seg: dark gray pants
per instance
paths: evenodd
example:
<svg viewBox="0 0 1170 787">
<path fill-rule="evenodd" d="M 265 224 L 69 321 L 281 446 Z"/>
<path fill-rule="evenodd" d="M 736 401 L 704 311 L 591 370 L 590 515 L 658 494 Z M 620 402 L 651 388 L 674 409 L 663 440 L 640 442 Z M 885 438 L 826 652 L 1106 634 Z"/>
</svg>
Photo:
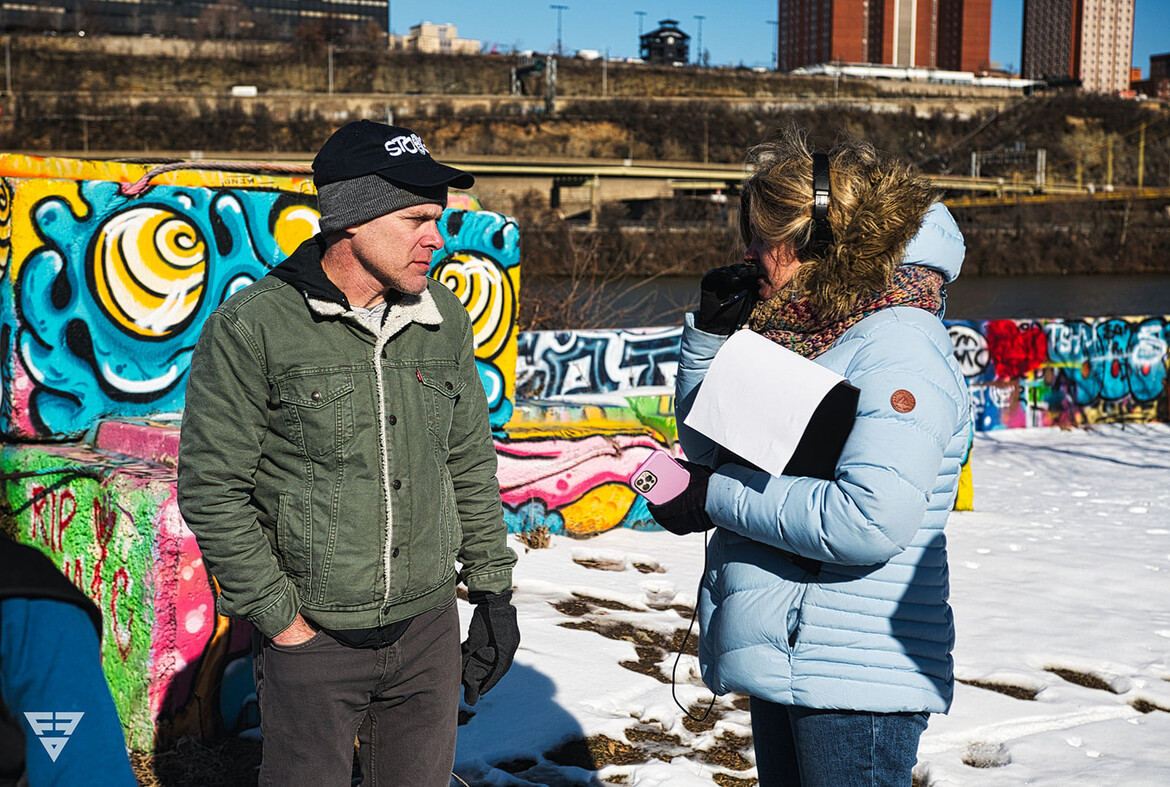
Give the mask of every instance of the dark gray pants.
<svg viewBox="0 0 1170 787">
<path fill-rule="evenodd" d="M 355 737 L 360 733 L 363 786 L 447 787 L 454 761 L 461 666 L 458 613 L 454 599 L 414 619 L 403 636 L 391 646 L 375 649 L 348 648 L 321 632 L 300 645 L 284 648 L 257 634 L 253 641 L 254 669 L 263 741 L 263 760 L 258 783 L 263 787 L 328 787 L 350 785 Z"/>
</svg>

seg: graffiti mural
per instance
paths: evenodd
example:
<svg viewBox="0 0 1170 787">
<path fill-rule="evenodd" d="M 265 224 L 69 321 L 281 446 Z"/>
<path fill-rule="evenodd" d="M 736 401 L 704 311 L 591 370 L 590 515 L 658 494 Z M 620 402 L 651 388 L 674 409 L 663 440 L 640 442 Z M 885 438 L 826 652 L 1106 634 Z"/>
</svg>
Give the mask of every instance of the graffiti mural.
<svg viewBox="0 0 1170 787">
<path fill-rule="evenodd" d="M 621 403 L 587 405 L 547 402 L 520 402 L 505 439 L 497 442 L 501 491 L 509 531 L 522 532 L 543 526 L 553 533 L 584 537 L 617 527 L 656 528 L 643 499 L 632 491 L 627 480 L 653 450 L 662 449 L 678 455 L 672 395 L 629 396 Z"/>
<path fill-rule="evenodd" d="M 553 398 L 569 394 L 605 392 L 651 386 L 673 386 L 677 366 L 681 328 L 604 331 L 523 332 L 519 339 L 516 384 L 518 395 L 523 398 Z"/>
<path fill-rule="evenodd" d="M 14 264 L 15 310 L 15 351 L 21 371 L 29 377 L 27 405 L 18 408 L 29 420 L 18 427 L 25 434 L 76 434 L 107 414 L 135 415 L 182 410 L 186 368 L 205 317 L 229 295 L 261 277 L 284 255 L 278 239 L 287 234 L 294 243 L 311 227 L 312 208 L 278 192 L 219 193 L 210 189 L 156 188 L 146 197 L 131 202 L 119 195 L 118 184 L 88 181 L 70 185 L 59 195 L 43 198 L 30 208 L 38 245 Z"/>
<path fill-rule="evenodd" d="M 0 430 L 10 442 L 0 446 L 0 476 L 14 516 L 6 525 L 16 539 L 40 547 L 103 611 L 103 662 L 131 747 L 146 751 L 186 736 L 206 739 L 257 724 L 250 658 L 251 627 L 218 615 L 214 588 L 193 535 L 179 516 L 175 498 L 178 424 L 191 352 L 207 316 L 228 296 L 258 279 L 316 231 L 318 215 L 308 178 L 173 169 L 147 178 L 145 166 L 0 155 Z M 514 220 L 481 210 L 476 198 L 462 194 L 439 222 L 446 246 L 433 262 L 432 275 L 458 294 L 473 319 L 478 370 L 491 399 L 493 424 L 499 432 L 513 413 L 519 268 L 518 231 Z"/>
<path fill-rule="evenodd" d="M 217 625 L 213 594 L 192 534 L 183 524 L 174 499 L 174 473 L 163 466 L 117 459 L 88 448 L 56 446 L 4 446 L 0 451 L 0 464 L 9 479 L 5 486 L 6 500 L 14 515 L 9 524 L 13 538 L 39 548 L 102 610 L 102 663 L 131 747 L 147 750 L 153 747 L 159 722 L 185 713 L 192 716 L 199 672 L 214 668 L 203 657 Z M 200 733 L 199 727 L 188 724 L 182 734 Z M 217 709 L 209 704 L 203 710 L 208 716 Z M 247 648 L 237 640 L 233 649 Z"/>
<path fill-rule="evenodd" d="M 1097 423 L 1166 420 L 1168 399 L 1166 383 L 1170 337 L 1170 317 L 1109 317 L 1077 320 L 1003 320 L 949 324 L 949 330 L 972 397 L 977 430 L 1038 426 L 1072 426 Z"/>
<path fill-rule="evenodd" d="M 1035 426 L 1065 426 L 1106 422 L 1165 420 L 1170 409 L 1166 383 L 1170 353 L 1170 317 L 1112 317 L 1082 320 L 947 321 L 955 356 L 967 380 L 978 430 Z M 538 398 L 632 390 L 640 386 L 672 386 L 677 366 L 681 328 L 632 331 L 533 332 L 520 334 L 516 372 L 518 396 Z"/>
<path fill-rule="evenodd" d="M 471 317 L 478 371 L 488 397 L 492 426 L 499 430 L 509 421 L 513 409 L 519 288 L 519 231 L 515 221 L 499 214 L 483 211 L 472 212 L 448 208 L 439 225 L 445 243 L 442 255 L 433 262 L 430 275 L 447 286 L 458 296 Z"/>
<path fill-rule="evenodd" d="M 126 165 L 34 159 L 0 155 L 0 249 L 5 277 L 0 292 L 0 345 L 4 394 L 2 432 L 23 439 L 77 437 L 106 416 L 146 416 L 182 410 L 189 359 L 205 318 L 226 298 L 259 278 L 316 231 L 318 215 L 307 178 L 270 178 L 226 173 L 181 171 L 165 173 L 170 182 L 149 186 L 137 181 L 144 173 Z M 502 427 L 512 412 L 519 255 L 516 223 L 496 213 L 451 208 L 440 223 L 447 246 L 433 263 L 433 274 L 459 294 L 474 319 L 480 374 L 491 401 L 493 426 Z M 479 203 L 466 195 L 454 201 L 471 209 Z"/>
</svg>

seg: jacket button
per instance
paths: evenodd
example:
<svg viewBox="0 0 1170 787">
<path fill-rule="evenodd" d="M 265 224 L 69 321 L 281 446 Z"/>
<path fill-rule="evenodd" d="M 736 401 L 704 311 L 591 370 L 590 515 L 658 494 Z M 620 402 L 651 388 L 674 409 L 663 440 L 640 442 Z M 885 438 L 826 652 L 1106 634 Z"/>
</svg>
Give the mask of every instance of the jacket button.
<svg viewBox="0 0 1170 787">
<path fill-rule="evenodd" d="M 318 402 L 322 400 L 322 395 L 320 391 L 313 391 L 310 396 L 313 401 Z"/>
<path fill-rule="evenodd" d="M 397 420 L 395 415 L 391 414 L 388 418 L 388 423 L 392 426 L 396 424 Z"/>
<path fill-rule="evenodd" d="M 453 385 L 450 381 L 446 381 L 448 382 L 445 382 L 445 387 L 448 391 L 453 389 Z"/>
<path fill-rule="evenodd" d="M 394 479 L 391 485 L 394 490 L 399 490 L 401 487 L 401 481 L 397 479 Z"/>
<path fill-rule="evenodd" d="M 400 551 L 398 547 L 396 547 L 392 549 L 391 556 L 396 559 L 399 555 Z"/>
</svg>

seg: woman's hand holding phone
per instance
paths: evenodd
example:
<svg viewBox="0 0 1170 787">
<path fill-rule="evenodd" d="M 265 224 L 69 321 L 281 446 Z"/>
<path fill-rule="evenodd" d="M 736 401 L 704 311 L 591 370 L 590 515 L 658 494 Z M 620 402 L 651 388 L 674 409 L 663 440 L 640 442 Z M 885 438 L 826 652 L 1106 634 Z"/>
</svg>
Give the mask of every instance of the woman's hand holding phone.
<svg viewBox="0 0 1170 787">
<path fill-rule="evenodd" d="M 715 525 L 705 511 L 706 494 L 711 471 L 703 466 L 685 460 L 677 461 L 662 451 L 656 451 L 639 466 L 629 480 L 632 488 L 647 499 L 649 511 L 657 523 L 669 531 L 679 535 L 707 530 Z"/>
</svg>

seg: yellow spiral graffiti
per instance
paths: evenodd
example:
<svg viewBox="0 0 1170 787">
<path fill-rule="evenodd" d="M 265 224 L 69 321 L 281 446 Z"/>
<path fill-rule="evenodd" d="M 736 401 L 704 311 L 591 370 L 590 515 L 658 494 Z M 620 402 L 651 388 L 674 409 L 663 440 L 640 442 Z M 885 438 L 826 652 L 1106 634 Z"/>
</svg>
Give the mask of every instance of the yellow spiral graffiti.
<svg viewBox="0 0 1170 787">
<path fill-rule="evenodd" d="M 516 318 L 516 289 L 514 279 L 492 261 L 467 252 L 458 252 L 447 258 L 434 269 L 432 276 L 450 289 L 458 296 L 470 315 L 474 333 L 477 357 L 491 359 L 501 352 L 509 340 Z"/>
<path fill-rule="evenodd" d="M 186 322 L 196 310 L 203 295 L 207 262 L 207 245 L 199 229 L 183 215 L 165 207 L 143 206 L 124 211 L 108 220 L 95 237 L 90 261 L 97 299 L 109 317 L 125 330 L 145 338 L 166 338 Z"/>
<path fill-rule="evenodd" d="M 304 241 L 312 237 L 318 230 L 319 213 L 308 205 L 292 205 L 283 208 L 277 217 L 274 225 L 273 234 L 279 248 L 286 256 L 291 254 Z"/>
</svg>

